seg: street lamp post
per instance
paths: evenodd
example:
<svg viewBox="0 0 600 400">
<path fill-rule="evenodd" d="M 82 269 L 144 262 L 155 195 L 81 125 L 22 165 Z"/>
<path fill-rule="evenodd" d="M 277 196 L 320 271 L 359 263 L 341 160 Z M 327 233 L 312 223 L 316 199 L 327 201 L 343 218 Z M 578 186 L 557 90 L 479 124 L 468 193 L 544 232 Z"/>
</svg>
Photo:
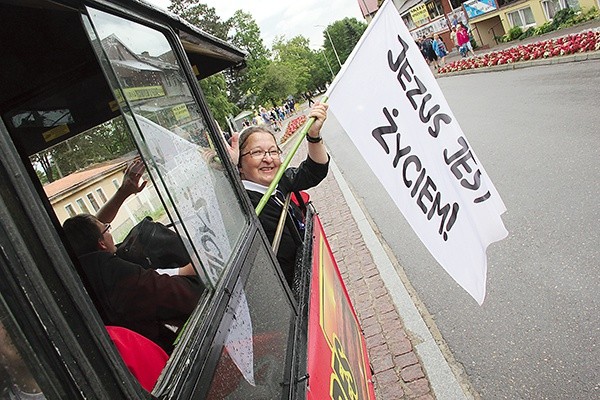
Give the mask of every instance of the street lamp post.
<svg viewBox="0 0 600 400">
<path fill-rule="evenodd" d="M 330 42 L 335 55 L 339 65 L 339 66 L 341 70 L 342 64 L 333 42 L 326 26 L 320 25 L 316 25 L 314 26 L 326 28 L 325 29 L 325 31 L 328 38 Z"/>
<path fill-rule="evenodd" d="M 323 55 L 325 59 L 327 65 L 331 73 L 333 80 L 335 77 L 335 75 L 328 60 L 324 51 L 324 48 L 321 52 Z"/>
</svg>

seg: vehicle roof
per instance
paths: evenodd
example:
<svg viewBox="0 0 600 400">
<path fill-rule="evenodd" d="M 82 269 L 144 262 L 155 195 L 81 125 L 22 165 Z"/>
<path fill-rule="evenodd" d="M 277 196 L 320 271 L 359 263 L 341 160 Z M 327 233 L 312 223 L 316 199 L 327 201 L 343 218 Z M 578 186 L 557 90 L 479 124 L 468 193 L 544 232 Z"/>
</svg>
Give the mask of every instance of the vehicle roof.
<svg viewBox="0 0 600 400">
<path fill-rule="evenodd" d="M 142 0 L 125 0 L 117 2 L 124 5 L 129 9 L 135 10 L 144 13 L 148 13 L 159 20 L 166 22 L 178 32 L 188 56 L 191 51 L 205 60 L 205 64 L 208 68 L 200 73 L 200 79 L 230 67 L 243 67 L 246 53 L 238 48 L 198 28 L 179 16 Z"/>
</svg>

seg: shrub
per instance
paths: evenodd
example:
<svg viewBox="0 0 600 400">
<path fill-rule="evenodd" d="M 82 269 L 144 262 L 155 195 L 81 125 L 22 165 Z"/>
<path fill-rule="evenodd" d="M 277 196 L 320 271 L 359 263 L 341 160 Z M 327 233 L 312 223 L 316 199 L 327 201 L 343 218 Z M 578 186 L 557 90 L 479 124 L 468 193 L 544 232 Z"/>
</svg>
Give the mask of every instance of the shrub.
<svg viewBox="0 0 600 400">
<path fill-rule="evenodd" d="M 583 22 L 589 21 L 598 18 L 600 18 L 600 13 L 596 7 L 591 7 L 589 10 L 581 12 L 578 16 L 578 20 L 579 19 Z"/>
<path fill-rule="evenodd" d="M 535 33 L 535 28 L 531 27 L 530 27 L 517 38 L 520 40 L 522 40 L 529 37 L 533 36 Z"/>
<path fill-rule="evenodd" d="M 535 35 L 541 35 L 555 30 L 551 22 L 547 22 L 542 25 L 536 28 L 535 29 Z"/>
<path fill-rule="evenodd" d="M 517 26 L 510 29 L 506 35 L 505 33 L 505 42 L 509 42 L 514 40 L 520 37 L 523 33 L 523 31 L 521 27 Z"/>
<path fill-rule="evenodd" d="M 564 26 L 568 26 L 570 19 L 571 21 L 576 14 L 576 11 L 572 8 L 567 8 L 558 11 L 554 16 L 552 23 L 552 26 L 556 29 Z"/>
</svg>

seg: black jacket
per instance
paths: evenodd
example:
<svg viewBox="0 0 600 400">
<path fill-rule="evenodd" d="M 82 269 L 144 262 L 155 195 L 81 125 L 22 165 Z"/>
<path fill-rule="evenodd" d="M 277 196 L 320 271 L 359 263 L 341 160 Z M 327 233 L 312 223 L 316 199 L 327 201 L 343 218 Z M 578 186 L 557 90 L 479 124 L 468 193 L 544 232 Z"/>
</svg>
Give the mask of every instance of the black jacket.
<svg viewBox="0 0 600 400">
<path fill-rule="evenodd" d="M 169 353 L 173 350 L 173 343 L 177 334 L 174 330 L 182 327 L 196 306 L 204 288 L 198 277 L 162 275 L 153 270 L 147 270 L 138 265 L 126 261 L 111 253 L 99 251 L 81 256 L 79 259 L 95 297 L 96 305 L 106 325 L 114 325 L 128 328 L 155 342 Z"/>
<path fill-rule="evenodd" d="M 328 170 L 328 164 L 318 164 L 308 157 L 296 168 L 288 168 L 285 172 L 277 188 L 284 196 L 291 192 L 305 190 L 317 185 L 327 176 Z M 296 256 L 298 249 L 302 244 L 302 233 L 296 231 L 294 222 L 288 216 L 283 232 L 277 254 L 277 258 L 281 267 L 288 284 L 292 285 L 294 277 Z M 275 233 L 282 209 L 280 204 L 272 198 L 266 204 L 259 217 L 262 226 L 270 242 L 274 240 Z M 256 207 L 264 193 L 246 189 L 253 205 Z M 302 212 L 291 202 L 294 211 L 294 215 L 300 219 L 302 218 Z"/>
</svg>

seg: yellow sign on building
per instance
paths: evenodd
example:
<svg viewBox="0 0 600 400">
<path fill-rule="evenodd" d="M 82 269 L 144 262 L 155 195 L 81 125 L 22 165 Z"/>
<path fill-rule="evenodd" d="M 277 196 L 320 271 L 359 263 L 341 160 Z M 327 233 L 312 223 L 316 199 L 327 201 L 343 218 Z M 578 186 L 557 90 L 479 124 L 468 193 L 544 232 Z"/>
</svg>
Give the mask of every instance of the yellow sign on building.
<svg viewBox="0 0 600 400">
<path fill-rule="evenodd" d="M 409 12 L 414 23 L 418 26 L 422 25 L 427 22 L 429 21 L 429 14 L 426 5 L 422 3 L 410 9 Z"/>
</svg>

